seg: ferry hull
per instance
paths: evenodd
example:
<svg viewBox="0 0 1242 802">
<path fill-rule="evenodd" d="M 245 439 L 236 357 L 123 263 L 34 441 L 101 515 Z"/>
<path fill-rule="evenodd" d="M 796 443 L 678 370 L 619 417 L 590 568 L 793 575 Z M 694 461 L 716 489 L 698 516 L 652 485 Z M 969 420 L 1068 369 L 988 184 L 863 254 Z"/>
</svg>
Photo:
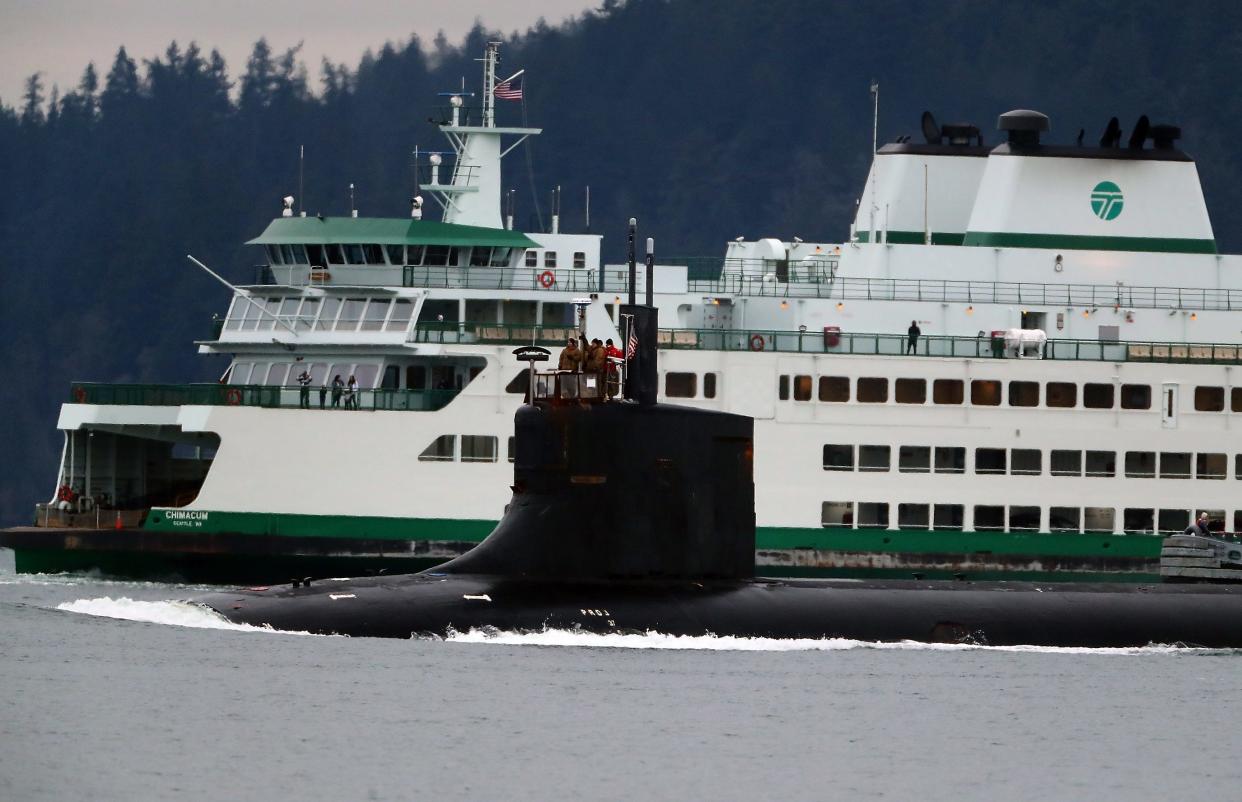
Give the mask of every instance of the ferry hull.
<svg viewBox="0 0 1242 802">
<path fill-rule="evenodd" d="M 905 641 L 1072 647 L 1139 647 L 1157 643 L 1214 648 L 1242 648 L 1242 587 L 1222 585 L 1111 585 L 889 581 L 615 582 L 543 582 L 512 578 L 426 573 L 417 575 L 316 583 L 310 587 L 257 588 L 203 596 L 193 600 L 234 622 L 284 630 L 371 637 L 441 636 L 482 628 L 529 632 L 551 628 L 606 633 L 658 632 L 672 635 L 826 639 L 837 638 L 875 642 Z"/>
</svg>

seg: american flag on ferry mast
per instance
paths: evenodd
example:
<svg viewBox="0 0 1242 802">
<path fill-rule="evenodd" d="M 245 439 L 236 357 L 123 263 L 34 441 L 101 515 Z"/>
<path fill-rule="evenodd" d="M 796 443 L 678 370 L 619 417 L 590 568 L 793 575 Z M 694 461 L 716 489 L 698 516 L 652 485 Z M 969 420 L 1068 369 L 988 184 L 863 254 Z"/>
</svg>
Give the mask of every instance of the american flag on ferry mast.
<svg viewBox="0 0 1242 802">
<path fill-rule="evenodd" d="M 523 80 L 522 75 L 497 84 L 493 91 L 495 97 L 502 100 L 523 100 Z"/>
<path fill-rule="evenodd" d="M 631 319 L 630 323 L 626 351 L 626 360 L 634 358 L 638 348 L 638 341 L 635 324 Z"/>
</svg>

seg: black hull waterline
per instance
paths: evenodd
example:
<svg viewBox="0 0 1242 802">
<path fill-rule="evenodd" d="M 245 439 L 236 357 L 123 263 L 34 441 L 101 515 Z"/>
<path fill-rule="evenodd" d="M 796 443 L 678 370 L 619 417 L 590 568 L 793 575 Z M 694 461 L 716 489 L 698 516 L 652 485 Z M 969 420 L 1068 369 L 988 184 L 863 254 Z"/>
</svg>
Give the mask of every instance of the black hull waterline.
<svg viewBox="0 0 1242 802">
<path fill-rule="evenodd" d="M 215 594 L 194 599 L 232 621 L 290 631 L 377 637 L 440 636 L 477 629 L 529 632 L 550 628 L 605 633 L 659 632 L 671 635 L 825 639 L 838 638 L 870 642 L 919 642 L 1070 647 L 1139 647 L 1157 643 L 1214 648 L 1242 648 L 1242 587 L 1225 585 L 1173 584 L 1127 586 L 898 581 L 878 582 L 831 581 L 667 582 L 544 582 L 514 578 L 425 573 L 416 575 L 315 582 L 311 587 L 258 589 Z"/>
</svg>

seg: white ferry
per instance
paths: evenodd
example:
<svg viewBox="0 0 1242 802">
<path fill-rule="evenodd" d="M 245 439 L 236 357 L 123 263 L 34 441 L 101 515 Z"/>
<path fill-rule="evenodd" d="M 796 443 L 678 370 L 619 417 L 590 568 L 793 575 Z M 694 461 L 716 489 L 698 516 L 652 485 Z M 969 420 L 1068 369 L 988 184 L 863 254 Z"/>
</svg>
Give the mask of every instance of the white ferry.
<svg viewBox="0 0 1242 802">
<path fill-rule="evenodd" d="M 921 143 L 902 139 L 877 149 L 847 242 L 809 242 L 793 236 L 730 242 L 722 259 L 657 258 L 652 289 L 660 315 L 660 399 L 754 416 L 758 573 L 1151 578 L 1157 569 L 1161 535 L 1180 532 L 1203 510 L 1217 531 L 1242 531 L 1242 445 L 1232 433 L 1235 414 L 1242 426 L 1242 385 L 1232 373 L 1242 358 L 1242 260 L 1218 252 L 1194 161 L 1177 147 L 1178 128 L 1140 121 L 1125 143 L 1114 119 L 1098 144 L 1048 145 L 1049 120 L 1035 111 L 1000 114 L 1001 143 L 991 146 L 974 125 L 938 125 L 925 113 Z M 508 502 L 513 418 L 527 387 L 510 354 L 517 344 L 563 345 L 584 308 L 591 336 L 618 338 L 614 324 L 629 283 L 627 268 L 601 264 L 599 236 L 583 233 L 520 233 L 502 214 L 501 159 L 539 129 L 498 125 L 495 46 L 485 56 L 480 104 L 456 92 L 440 126 L 452 153 L 429 155 L 419 191 L 442 207 L 442 222 L 424 219 L 421 196 L 406 219 L 305 216 L 288 197 L 282 214 L 250 242 L 265 261 L 254 285 L 236 287 L 219 332 L 198 350 L 230 360 L 217 385 L 73 384 L 59 416 L 64 452 L 49 499 L 35 507 L 33 526 L 0 532 L 22 571 L 83 569 L 239 580 L 416 569 L 465 550 L 488 533 Z"/>
</svg>

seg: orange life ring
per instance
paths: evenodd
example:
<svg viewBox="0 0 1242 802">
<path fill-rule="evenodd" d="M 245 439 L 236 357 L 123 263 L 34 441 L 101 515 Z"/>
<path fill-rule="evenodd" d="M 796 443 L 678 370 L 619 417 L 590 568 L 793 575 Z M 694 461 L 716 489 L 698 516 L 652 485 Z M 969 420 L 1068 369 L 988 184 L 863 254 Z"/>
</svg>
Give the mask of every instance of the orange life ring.
<svg viewBox="0 0 1242 802">
<path fill-rule="evenodd" d="M 754 334 L 750 337 L 749 346 L 752 351 L 764 351 L 765 343 L 764 337 L 758 334 Z"/>
<path fill-rule="evenodd" d="M 540 275 L 538 279 L 544 289 L 551 288 L 555 282 L 555 276 L 553 272 L 549 270 L 545 270 Z"/>
<path fill-rule="evenodd" d="M 87 398 L 87 394 L 84 388 L 80 387 L 76 387 L 73 391 L 73 396 L 76 402 L 80 404 L 85 402 Z"/>
<path fill-rule="evenodd" d="M 226 391 L 226 401 L 228 405 L 240 405 L 242 398 L 241 390 L 237 388 L 231 388 Z"/>
</svg>

